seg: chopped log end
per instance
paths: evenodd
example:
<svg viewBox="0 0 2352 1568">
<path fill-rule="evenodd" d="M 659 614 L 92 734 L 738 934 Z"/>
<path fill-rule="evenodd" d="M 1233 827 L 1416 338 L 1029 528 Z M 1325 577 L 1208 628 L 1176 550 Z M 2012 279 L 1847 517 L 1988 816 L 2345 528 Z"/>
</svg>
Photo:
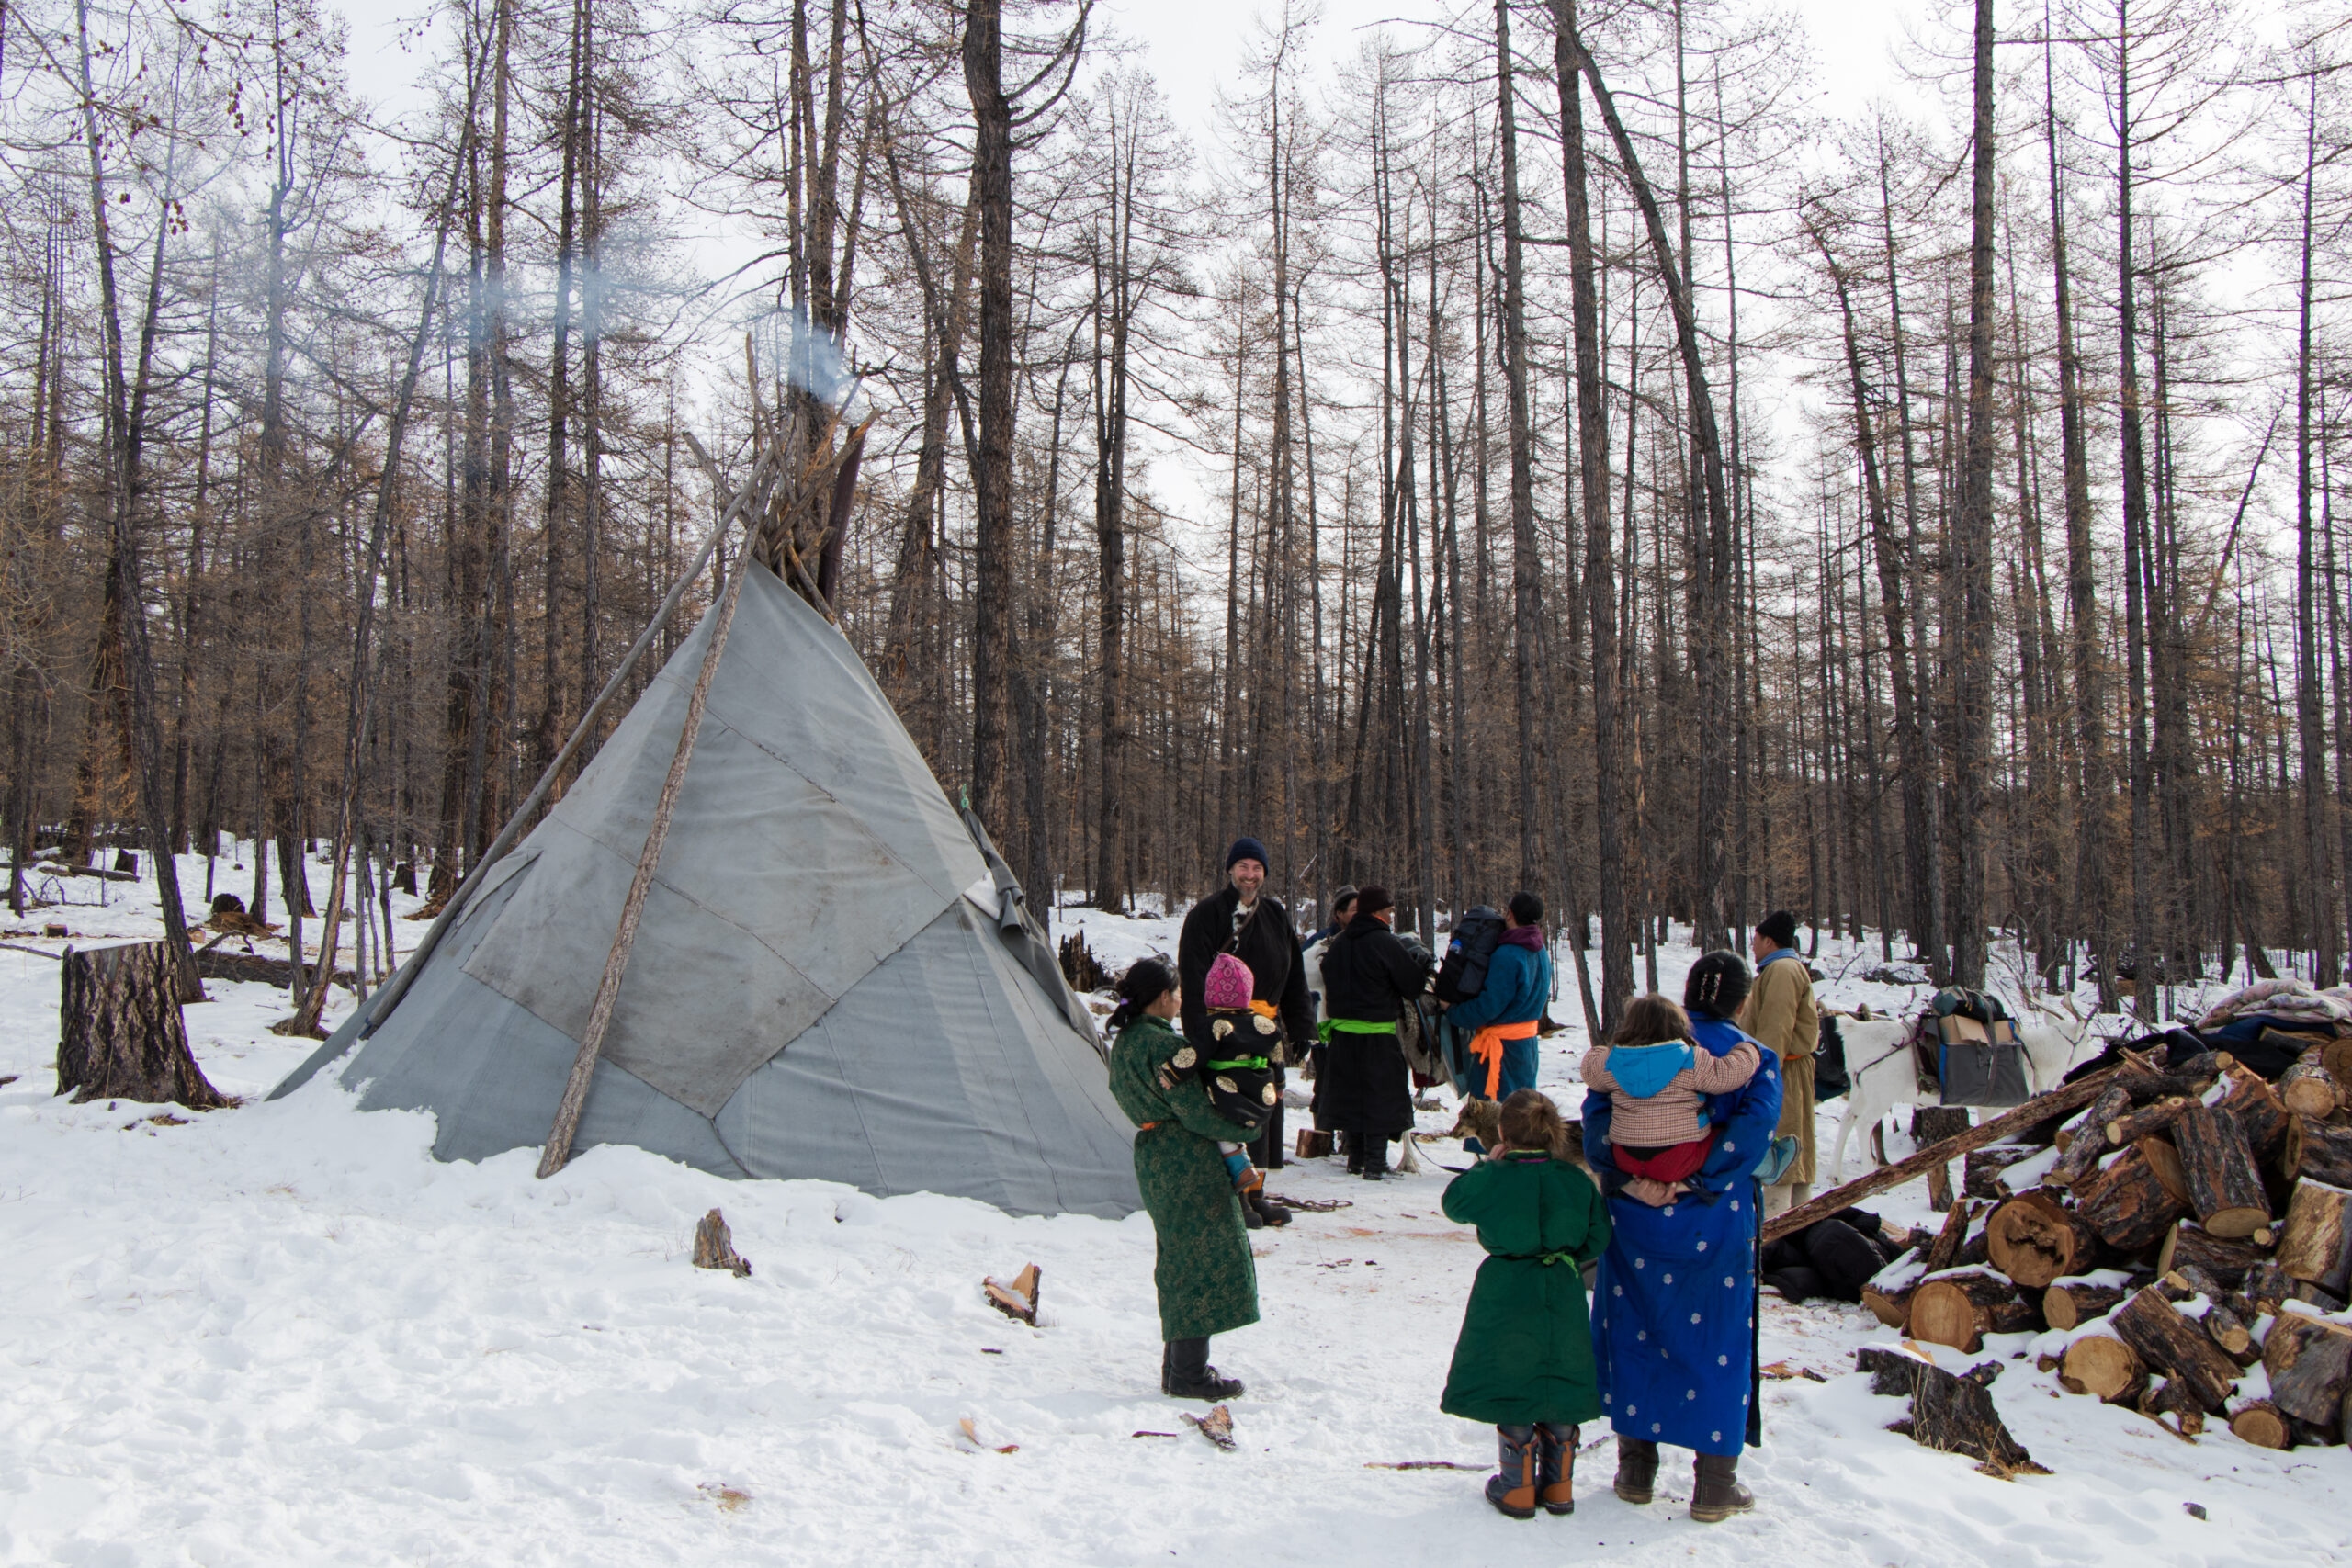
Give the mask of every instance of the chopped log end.
<svg viewBox="0 0 2352 1568">
<path fill-rule="evenodd" d="M 730 1272 L 738 1277 L 748 1277 L 752 1271 L 752 1264 L 737 1253 L 731 1246 L 731 1234 L 719 1209 L 714 1208 L 698 1222 L 695 1230 L 692 1262 L 695 1268 Z"/>
<path fill-rule="evenodd" d="M 2120 1339 L 2102 1334 L 2091 1334 L 2070 1344 L 2061 1359 L 2060 1382 L 2072 1392 L 2090 1394 L 2109 1403 L 2133 1397 L 2145 1381 L 2146 1369 L 2135 1350 Z"/>
<path fill-rule="evenodd" d="M 2200 1223 L 2211 1235 L 2226 1239 L 2252 1240 L 2257 1247 L 2269 1245 L 2268 1228 L 2270 1216 L 2266 1206 L 2234 1205 L 2218 1209 L 2204 1216 Z"/>
<path fill-rule="evenodd" d="M 2287 1417 L 2269 1401 L 2253 1401 L 2243 1405 L 2230 1416 L 2229 1427 L 2233 1435 L 2253 1446 L 2276 1450 L 2285 1450 L 2292 1448 L 2293 1438 Z"/>
<path fill-rule="evenodd" d="M 991 1277 L 983 1280 L 983 1294 L 991 1305 L 1007 1315 L 1033 1327 L 1036 1325 L 1041 1271 L 1037 1265 L 1032 1263 L 1025 1266 L 1009 1283 Z"/>
<path fill-rule="evenodd" d="M 1874 1286 L 1864 1286 L 1861 1303 L 1868 1307 L 1884 1326 L 1902 1329 L 1907 1321 L 1907 1309 L 1910 1293 L 1908 1290 L 1888 1292 Z"/>
<path fill-rule="evenodd" d="M 2086 1271 L 2097 1246 L 2088 1225 L 2050 1196 L 2036 1191 L 2007 1200 L 1993 1212 L 1985 1228 L 1990 1262 L 2022 1290 L 2039 1290 L 2062 1278 Z"/>
<path fill-rule="evenodd" d="M 1980 1348 L 1984 1334 L 2025 1332 L 2040 1325 L 2037 1308 L 2018 1296 L 2013 1285 L 1991 1272 L 1961 1273 L 1925 1280 L 1912 1292 L 1906 1330 L 1915 1341 L 1944 1345 L 1971 1353 Z"/>
<path fill-rule="evenodd" d="M 2042 1314 L 2051 1329 L 2069 1331 L 2109 1311 L 2129 1293 L 2120 1288 L 2075 1283 L 2050 1285 L 2042 1296 Z"/>
</svg>

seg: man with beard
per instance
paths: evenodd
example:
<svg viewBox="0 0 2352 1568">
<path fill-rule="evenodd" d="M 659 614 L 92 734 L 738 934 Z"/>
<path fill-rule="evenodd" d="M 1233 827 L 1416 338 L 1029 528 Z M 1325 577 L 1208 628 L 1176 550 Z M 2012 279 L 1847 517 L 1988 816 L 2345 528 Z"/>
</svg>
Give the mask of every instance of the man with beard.
<svg viewBox="0 0 2352 1568">
<path fill-rule="evenodd" d="M 1268 870 L 1268 853 L 1259 840 L 1245 836 L 1235 840 L 1225 858 L 1228 886 L 1197 903 L 1186 917 L 1180 933 L 1178 963 L 1183 1031 L 1188 1039 L 1203 1037 L 1207 1025 L 1204 988 L 1208 971 L 1217 953 L 1230 953 L 1247 965 L 1252 977 L 1252 1009 L 1279 1024 L 1274 1073 L 1278 1089 L 1286 1077 L 1283 1065 L 1291 1055 L 1307 1049 L 1316 1038 L 1314 1013 L 1307 995 L 1297 935 L 1282 904 L 1263 890 Z M 1260 1138 L 1249 1147 L 1254 1163 L 1266 1171 L 1280 1169 L 1283 1163 L 1283 1112 L 1277 1103 Z M 1250 1225 L 1288 1224 L 1290 1212 L 1259 1193 L 1250 1194 L 1245 1203 Z"/>
</svg>

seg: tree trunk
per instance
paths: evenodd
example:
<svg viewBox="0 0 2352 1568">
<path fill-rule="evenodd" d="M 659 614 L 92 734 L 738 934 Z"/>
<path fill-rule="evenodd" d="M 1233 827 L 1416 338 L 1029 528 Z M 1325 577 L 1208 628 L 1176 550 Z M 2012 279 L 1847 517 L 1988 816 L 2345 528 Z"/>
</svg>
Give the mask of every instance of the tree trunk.
<svg viewBox="0 0 2352 1568">
<path fill-rule="evenodd" d="M 979 375 L 977 449 L 972 476 L 975 494 L 975 613 L 972 668 L 973 740 L 970 804 L 977 816 L 996 828 L 1009 826 L 1006 742 L 1013 659 L 1012 457 L 1013 430 L 1012 106 L 1001 79 L 1001 0 L 967 0 L 960 57 L 975 124 L 971 182 L 978 216 Z M 1017 861 L 1023 845 L 1007 833 L 1007 849 Z"/>
<path fill-rule="evenodd" d="M 1995 126 L 1993 0 L 1975 0 L 1968 378 L 1965 450 L 1954 547 L 1961 617 L 1954 705 L 1958 737 L 1954 771 L 1958 880 L 1951 909 L 1955 980 L 1963 987 L 1981 987 L 1985 982 L 1987 796 L 1992 721 L 1993 377 Z"/>
</svg>

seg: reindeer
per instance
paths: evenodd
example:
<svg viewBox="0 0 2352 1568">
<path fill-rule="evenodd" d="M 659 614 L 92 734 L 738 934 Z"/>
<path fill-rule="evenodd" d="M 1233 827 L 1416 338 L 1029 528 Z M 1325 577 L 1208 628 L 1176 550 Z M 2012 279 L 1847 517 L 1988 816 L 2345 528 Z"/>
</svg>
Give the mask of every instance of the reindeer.
<svg viewBox="0 0 2352 1568">
<path fill-rule="evenodd" d="M 1918 1089 L 1910 1045 L 1913 1023 L 1902 1019 L 1840 1016 L 1839 1022 L 1850 1082 L 1845 1111 L 1830 1161 L 1829 1182 L 1833 1187 L 1842 1181 L 1843 1157 L 1849 1135 L 1859 1128 L 1868 1134 L 1896 1104 L 1939 1105 L 1939 1093 Z M 2073 1065 L 2088 1031 L 2088 1021 L 2065 997 L 2059 997 L 2056 1007 L 2038 996 L 2027 1001 L 2033 1020 L 2019 1019 L 2017 1035 L 2028 1056 L 2029 1092 L 2038 1094 L 2055 1087 Z"/>
</svg>

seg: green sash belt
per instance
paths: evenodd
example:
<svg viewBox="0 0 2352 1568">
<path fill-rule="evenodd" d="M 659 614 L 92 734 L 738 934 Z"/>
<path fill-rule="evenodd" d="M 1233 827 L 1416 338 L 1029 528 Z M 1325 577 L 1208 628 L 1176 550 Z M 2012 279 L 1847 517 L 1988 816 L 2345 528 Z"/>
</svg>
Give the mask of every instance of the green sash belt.
<svg viewBox="0 0 2352 1568">
<path fill-rule="evenodd" d="M 1329 1021 L 1329 1027 L 1335 1032 L 1363 1035 L 1394 1034 L 1398 1025 L 1395 1021 L 1381 1022 L 1333 1018 Z"/>
</svg>

